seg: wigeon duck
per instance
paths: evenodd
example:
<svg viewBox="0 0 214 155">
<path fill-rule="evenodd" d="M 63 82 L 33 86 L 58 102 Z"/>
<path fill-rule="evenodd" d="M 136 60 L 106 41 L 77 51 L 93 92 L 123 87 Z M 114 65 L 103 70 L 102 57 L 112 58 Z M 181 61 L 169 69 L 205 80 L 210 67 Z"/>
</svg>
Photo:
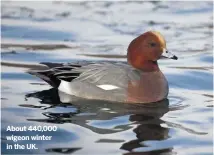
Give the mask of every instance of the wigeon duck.
<svg viewBox="0 0 214 155">
<path fill-rule="evenodd" d="M 177 60 L 177 57 L 169 52 L 166 48 L 166 42 L 163 36 L 159 32 L 153 31 L 149 31 L 134 39 L 128 46 L 127 55 L 128 64 L 120 62 L 115 63 L 105 62 L 94 63 L 86 64 L 63 64 L 56 66 L 46 64 L 50 69 L 40 71 L 36 70 L 30 70 L 29 73 L 35 75 L 39 77 L 48 83 L 52 86 L 58 88 L 58 90 L 70 95 L 82 98 L 98 100 L 104 100 L 116 102 L 133 103 L 147 103 L 156 102 L 167 98 L 168 92 L 168 83 L 164 75 L 160 70 L 158 66 L 157 60 L 163 57 Z"/>
</svg>

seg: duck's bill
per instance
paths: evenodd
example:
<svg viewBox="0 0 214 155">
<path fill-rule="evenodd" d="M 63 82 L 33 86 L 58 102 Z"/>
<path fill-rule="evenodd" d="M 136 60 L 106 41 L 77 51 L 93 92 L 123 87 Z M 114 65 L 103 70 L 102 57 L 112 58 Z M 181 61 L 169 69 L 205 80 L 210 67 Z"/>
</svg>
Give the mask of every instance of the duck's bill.
<svg viewBox="0 0 214 155">
<path fill-rule="evenodd" d="M 179 58 L 167 50 L 165 48 L 162 54 L 161 57 L 162 58 L 166 58 L 176 60 Z"/>
</svg>

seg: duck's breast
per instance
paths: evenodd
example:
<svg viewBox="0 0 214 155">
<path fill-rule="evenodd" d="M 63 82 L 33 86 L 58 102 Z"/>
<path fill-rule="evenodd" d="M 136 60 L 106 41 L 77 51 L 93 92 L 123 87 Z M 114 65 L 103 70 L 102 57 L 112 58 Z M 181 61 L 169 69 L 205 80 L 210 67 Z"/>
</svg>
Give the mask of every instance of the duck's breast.
<svg viewBox="0 0 214 155">
<path fill-rule="evenodd" d="M 161 71 L 157 71 L 153 72 L 142 72 L 141 75 L 140 80 L 134 81 L 130 81 L 128 86 L 127 97 L 127 102 L 141 102 L 145 103 L 156 102 L 161 100 L 167 97 L 168 93 L 168 83 L 165 77 Z"/>
</svg>

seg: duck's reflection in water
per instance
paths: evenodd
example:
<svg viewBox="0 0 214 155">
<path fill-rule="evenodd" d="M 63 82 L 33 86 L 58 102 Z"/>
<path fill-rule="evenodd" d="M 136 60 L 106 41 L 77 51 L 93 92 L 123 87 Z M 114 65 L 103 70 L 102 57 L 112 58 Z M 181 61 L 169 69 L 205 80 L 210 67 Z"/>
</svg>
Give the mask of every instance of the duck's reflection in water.
<svg viewBox="0 0 214 155">
<path fill-rule="evenodd" d="M 131 151 L 137 148 L 146 147 L 143 143 L 144 141 L 153 140 L 164 140 L 169 137 L 168 133 L 169 129 L 161 126 L 162 123 L 165 123 L 160 118 L 169 111 L 169 103 L 168 99 L 161 101 L 157 103 L 143 104 L 134 104 L 114 103 L 102 101 L 86 100 L 81 99 L 68 95 L 62 93 L 57 91 L 56 89 L 52 88 L 52 89 L 34 93 L 28 94 L 27 93 L 26 98 L 33 97 L 40 99 L 41 104 L 49 104 L 50 106 L 43 109 L 62 107 L 72 107 L 76 111 L 68 112 L 43 112 L 43 115 L 47 117 L 44 119 L 27 119 L 30 121 L 34 121 L 54 123 L 71 123 L 79 125 L 92 131 L 96 133 L 103 134 L 110 134 L 127 130 L 136 126 L 133 131 L 136 135 L 136 139 L 125 143 L 126 139 L 122 140 L 123 143 L 120 149 Z M 124 116 L 128 116 L 129 118 L 128 123 L 124 124 L 116 124 L 112 121 L 114 128 L 104 127 L 100 128 L 93 124 L 88 122 L 93 121 L 109 121 L 116 118 Z M 172 151 L 171 147 L 170 149 L 159 150 L 161 154 L 161 152 L 167 153 Z M 158 153 L 158 150 L 154 150 L 149 153 L 154 154 Z M 56 150 L 56 149 L 52 148 L 47 149 L 48 152 Z M 56 148 L 58 153 L 61 148 Z M 104 140 L 107 141 L 111 144 L 111 140 Z M 102 141 L 102 140 L 96 142 L 98 143 Z M 118 141 L 121 143 L 121 140 Z"/>
</svg>

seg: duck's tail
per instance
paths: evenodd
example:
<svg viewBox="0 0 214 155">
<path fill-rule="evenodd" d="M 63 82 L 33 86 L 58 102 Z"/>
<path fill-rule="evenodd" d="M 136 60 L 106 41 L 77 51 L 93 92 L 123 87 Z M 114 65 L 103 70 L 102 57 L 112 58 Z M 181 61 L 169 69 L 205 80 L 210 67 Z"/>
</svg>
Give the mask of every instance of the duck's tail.
<svg viewBox="0 0 214 155">
<path fill-rule="evenodd" d="M 53 87 L 55 88 L 59 88 L 58 87 L 60 84 L 60 80 L 54 76 L 54 72 L 50 69 L 48 70 L 29 70 L 26 72 L 32 75 L 34 75 L 40 78 L 45 81 Z"/>
<path fill-rule="evenodd" d="M 56 88 L 58 88 L 62 80 L 69 82 L 78 77 L 80 73 L 78 72 L 71 72 L 72 69 L 77 68 L 82 66 L 78 64 L 71 64 L 64 66 L 63 64 L 57 63 L 40 63 L 47 67 L 47 69 L 43 70 L 32 70 L 32 69 L 27 71 L 27 73 L 34 75 L 35 75 L 45 81 L 53 87 Z"/>
<path fill-rule="evenodd" d="M 40 78 L 46 82 L 53 87 L 56 88 L 60 85 L 60 79 L 57 78 L 53 75 L 55 74 L 54 70 L 50 69 L 56 67 L 60 67 L 64 64 L 60 63 L 56 63 L 42 62 L 43 63 L 39 63 L 46 66 L 48 68 L 44 70 L 39 70 L 31 69 L 26 72 L 32 75 L 34 75 Z"/>
</svg>

